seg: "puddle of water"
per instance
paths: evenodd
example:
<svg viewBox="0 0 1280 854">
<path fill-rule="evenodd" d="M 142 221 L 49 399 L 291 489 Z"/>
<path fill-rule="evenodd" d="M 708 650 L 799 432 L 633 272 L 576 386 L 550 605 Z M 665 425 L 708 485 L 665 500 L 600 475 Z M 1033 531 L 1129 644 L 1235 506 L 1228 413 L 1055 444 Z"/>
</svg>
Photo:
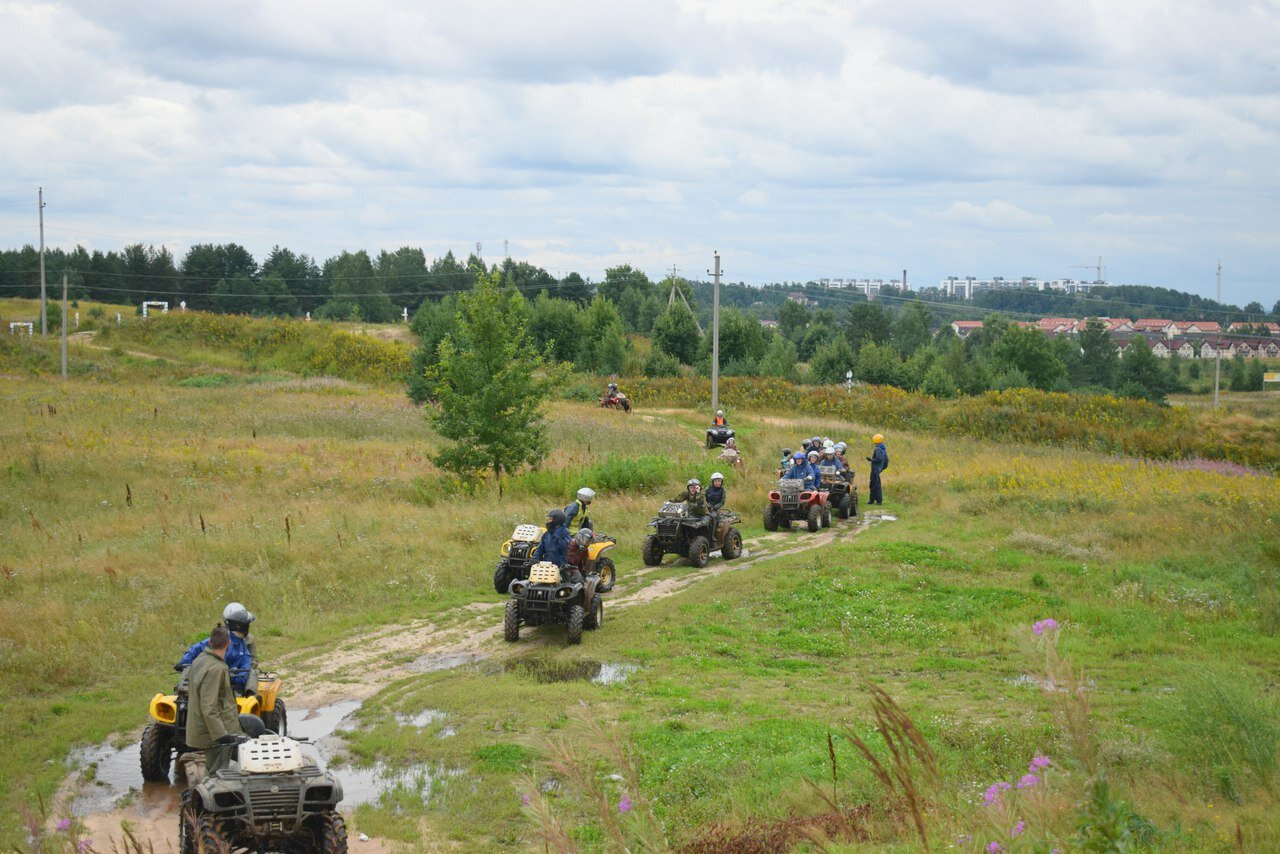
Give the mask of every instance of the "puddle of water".
<svg viewBox="0 0 1280 854">
<path fill-rule="evenodd" d="M 640 669 L 636 665 L 585 660 L 571 661 L 561 661 L 543 658 L 515 658 L 502 663 L 501 672 L 522 674 L 532 676 L 537 682 L 546 684 L 576 681 L 588 681 L 598 684 L 616 684 L 626 680 L 630 674 Z"/>
<path fill-rule="evenodd" d="M 289 722 L 289 736 L 298 739 L 304 738 L 318 744 L 328 739 L 346 723 L 351 723 L 351 719 L 361 705 L 360 701 L 349 700 L 310 710 L 291 711 Z"/>
<path fill-rule="evenodd" d="M 341 783 L 343 791 L 342 808 L 348 808 L 362 804 L 378 802 L 384 794 L 390 794 L 402 790 L 423 801 L 429 799 L 436 781 L 442 777 L 451 774 L 439 766 L 433 768 L 425 765 L 415 765 L 407 768 L 393 767 L 378 761 L 373 766 L 360 768 L 349 766 L 333 766 L 332 770 Z"/>
<path fill-rule="evenodd" d="M 483 653 L 476 652 L 451 654 L 429 653 L 423 655 L 406 665 L 406 669 L 413 672 L 422 673 L 434 672 L 452 669 L 477 662 L 486 657 Z"/>
<path fill-rule="evenodd" d="M 440 710 L 432 709 L 426 709 L 414 715 L 402 714 L 397 714 L 396 717 L 397 722 L 405 726 L 412 726 L 420 729 L 428 726 L 437 721 L 446 717 L 446 713 Z"/>
<path fill-rule="evenodd" d="M 112 810 L 125 798 L 136 798 L 145 814 L 149 815 L 169 810 L 175 810 L 180 787 L 166 783 L 144 783 L 139 766 L 139 749 L 136 742 L 118 750 L 109 743 L 79 748 L 72 751 L 65 761 L 68 768 L 82 778 L 69 805 L 71 814 L 78 817 Z"/>
<path fill-rule="evenodd" d="M 457 735 L 457 727 L 451 725 L 447 725 L 441 729 L 437 735 L 437 739 L 443 739 L 453 737 Z"/>
<path fill-rule="evenodd" d="M 878 517 L 881 521 L 888 521 L 890 522 L 899 520 L 897 516 L 891 515 L 882 515 Z"/>
</svg>

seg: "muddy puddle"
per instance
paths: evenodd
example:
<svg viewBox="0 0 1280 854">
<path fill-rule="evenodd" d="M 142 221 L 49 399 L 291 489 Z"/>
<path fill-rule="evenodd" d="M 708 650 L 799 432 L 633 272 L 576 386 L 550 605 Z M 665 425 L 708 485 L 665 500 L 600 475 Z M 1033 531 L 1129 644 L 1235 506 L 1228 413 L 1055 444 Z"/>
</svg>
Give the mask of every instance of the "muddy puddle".
<svg viewBox="0 0 1280 854">
<path fill-rule="evenodd" d="M 587 681 L 597 684 L 608 685 L 621 683 L 639 669 L 637 665 L 586 660 L 566 661 L 544 658 L 516 658 L 501 663 L 500 672 L 526 675 L 543 684 L 579 681 Z"/>
<path fill-rule="evenodd" d="M 484 653 L 477 652 L 469 652 L 465 653 L 448 654 L 430 653 L 422 655 L 405 666 L 407 670 L 417 673 L 428 673 L 452 669 L 476 663 L 487 657 Z"/>
</svg>

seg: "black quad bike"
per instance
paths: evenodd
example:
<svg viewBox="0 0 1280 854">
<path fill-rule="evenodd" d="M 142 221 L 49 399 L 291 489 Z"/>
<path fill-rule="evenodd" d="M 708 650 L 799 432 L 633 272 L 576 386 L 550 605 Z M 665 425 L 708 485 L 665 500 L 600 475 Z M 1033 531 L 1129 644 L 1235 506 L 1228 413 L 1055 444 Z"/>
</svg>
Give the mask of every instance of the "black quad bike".
<svg viewBox="0 0 1280 854">
<path fill-rule="evenodd" d="M 520 524 L 515 528 L 510 539 L 505 542 L 500 550 L 500 559 L 496 566 L 493 579 L 496 592 L 500 594 L 508 594 L 511 581 L 519 579 L 527 579 L 531 568 L 537 561 L 536 550 L 545 529 L 540 526 L 529 524 Z"/>
<path fill-rule="evenodd" d="M 858 516 L 858 496 L 856 484 L 853 480 L 853 472 L 848 469 L 843 469 L 833 466 L 819 466 L 822 477 L 822 488 L 828 492 L 829 498 L 829 504 L 835 506 L 837 514 L 841 519 L 847 519 Z"/>
<path fill-rule="evenodd" d="M 567 630 L 567 640 L 570 645 L 580 643 L 584 630 L 595 630 L 601 626 L 603 619 L 603 602 L 599 592 L 600 576 L 594 573 L 586 574 L 581 582 L 564 580 L 560 568 L 549 562 L 539 562 L 532 567 L 526 580 L 513 581 L 509 588 L 510 598 L 507 603 L 504 616 L 504 639 L 508 642 L 518 642 L 520 625 L 536 627 L 547 624 L 563 624 Z"/>
<path fill-rule="evenodd" d="M 236 757 L 228 767 L 205 777 L 182 794 L 179 814 L 178 849 L 181 854 L 222 851 L 282 851 L 321 854 L 345 854 L 348 850 L 346 826 L 336 807 L 343 797 L 342 786 L 334 776 L 303 756 L 297 740 L 265 732 L 238 745 Z"/>
<path fill-rule="evenodd" d="M 705 445 L 708 450 L 717 446 L 724 446 L 729 439 L 735 437 L 735 431 L 727 426 L 713 426 L 706 428 L 706 436 Z"/>
<path fill-rule="evenodd" d="M 655 532 L 647 536 L 642 547 L 642 558 L 646 566 L 659 566 L 666 554 L 673 553 L 689 559 L 690 563 L 699 568 L 706 566 L 711 550 L 719 549 L 723 558 L 731 561 L 742 554 L 742 536 L 735 526 L 741 519 L 736 513 L 722 510 L 717 516 L 691 516 L 687 502 L 666 501 L 649 525 L 655 528 Z"/>
</svg>

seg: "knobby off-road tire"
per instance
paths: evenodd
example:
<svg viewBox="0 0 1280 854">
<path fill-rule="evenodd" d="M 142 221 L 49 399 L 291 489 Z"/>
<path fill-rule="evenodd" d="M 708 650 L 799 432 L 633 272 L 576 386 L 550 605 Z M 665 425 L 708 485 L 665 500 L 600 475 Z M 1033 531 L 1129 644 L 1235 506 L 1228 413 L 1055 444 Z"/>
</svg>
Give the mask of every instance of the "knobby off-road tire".
<svg viewBox="0 0 1280 854">
<path fill-rule="evenodd" d="M 601 557 L 597 562 L 597 569 L 600 576 L 599 590 L 604 593 L 610 592 L 613 588 L 616 581 L 616 568 L 614 562 L 609 557 Z"/>
<path fill-rule="evenodd" d="M 822 509 L 822 516 L 821 521 L 822 527 L 827 528 L 831 527 L 831 511 L 829 505 L 824 505 Z"/>
<path fill-rule="evenodd" d="M 504 560 L 497 563 L 493 577 L 495 590 L 498 594 L 508 594 L 511 580 L 509 575 L 507 562 Z"/>
<path fill-rule="evenodd" d="M 338 814 L 331 814 L 320 819 L 316 819 L 317 823 L 324 822 L 318 829 L 317 840 L 319 844 L 316 848 L 317 854 L 346 854 L 348 850 L 347 831 L 343 817 Z"/>
<path fill-rule="evenodd" d="M 178 854 L 197 854 L 198 846 L 196 841 L 198 834 L 197 820 L 193 810 L 188 806 L 187 793 L 183 794 L 178 815 Z"/>
<path fill-rule="evenodd" d="M 779 507 L 773 504 L 769 504 L 764 508 L 763 515 L 763 526 L 766 531 L 773 532 L 778 530 L 779 524 Z"/>
<path fill-rule="evenodd" d="M 504 617 L 503 627 L 504 633 L 504 640 L 513 643 L 519 641 L 519 602 L 515 599 L 511 599 L 507 602 Z"/>
<path fill-rule="evenodd" d="M 850 518 L 851 496 L 846 495 L 841 498 L 838 507 L 838 514 L 841 519 L 846 519 Z"/>
<path fill-rule="evenodd" d="M 579 605 L 572 605 L 569 610 L 566 624 L 567 630 L 567 640 L 568 644 L 573 645 L 579 644 L 582 638 L 586 616 L 585 610 Z"/>
<path fill-rule="evenodd" d="M 148 782 L 168 782 L 171 764 L 171 743 L 174 730 L 169 726 L 153 722 L 145 728 L 140 740 L 140 765 L 143 779 Z"/>
<path fill-rule="evenodd" d="M 642 550 L 642 559 L 645 565 L 652 567 L 661 565 L 664 554 L 663 547 L 656 534 L 652 534 L 647 536 L 643 543 Z"/>
<path fill-rule="evenodd" d="M 821 526 L 821 509 L 816 505 L 811 505 L 808 511 L 807 520 L 807 528 L 810 533 L 817 532 Z"/>
<path fill-rule="evenodd" d="M 698 568 L 702 568 L 706 566 L 709 557 L 710 545 L 707 539 L 701 536 L 696 536 L 689 542 L 688 555 L 688 559 L 691 564 Z"/>
<path fill-rule="evenodd" d="M 603 622 L 603 602 L 602 597 L 598 594 L 594 594 L 592 598 L 584 619 L 584 628 L 589 631 L 599 629 Z"/>
<path fill-rule="evenodd" d="M 198 839 L 205 852 L 219 852 L 231 850 L 230 840 L 226 837 L 222 824 L 213 816 L 206 813 L 199 816 L 197 821 Z"/>
<path fill-rule="evenodd" d="M 856 493 L 852 493 L 849 497 L 850 503 L 850 509 L 849 514 L 850 518 L 857 517 L 859 512 L 858 507 L 858 497 Z"/>
<path fill-rule="evenodd" d="M 722 558 L 729 560 L 735 559 L 741 555 L 742 551 L 742 538 L 740 532 L 735 528 L 730 528 L 726 534 L 721 549 Z"/>
<path fill-rule="evenodd" d="M 264 724 L 269 731 L 273 732 L 282 737 L 287 736 L 287 708 L 284 700 L 278 698 L 274 705 L 273 711 L 264 713 L 262 717 Z"/>
<path fill-rule="evenodd" d="M 715 444 L 713 439 L 711 435 L 707 433 L 706 438 L 705 445 L 707 449 L 711 449 Z"/>
</svg>

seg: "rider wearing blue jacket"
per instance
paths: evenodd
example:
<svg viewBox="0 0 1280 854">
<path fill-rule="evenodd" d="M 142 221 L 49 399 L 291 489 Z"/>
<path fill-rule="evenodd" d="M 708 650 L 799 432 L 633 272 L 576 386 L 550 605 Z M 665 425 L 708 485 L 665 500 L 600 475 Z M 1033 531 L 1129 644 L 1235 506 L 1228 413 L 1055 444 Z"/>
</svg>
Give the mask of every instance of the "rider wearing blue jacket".
<svg viewBox="0 0 1280 854">
<path fill-rule="evenodd" d="M 223 621 L 230 633 L 230 641 L 224 660 L 230 672 L 232 685 L 238 693 L 244 693 L 248 688 L 248 682 L 252 670 L 256 665 L 256 659 L 249 633 L 249 625 L 257 618 L 238 602 L 232 602 L 225 607 L 223 614 Z M 179 671 L 191 665 L 209 643 L 207 638 L 191 646 L 174 668 Z"/>
<path fill-rule="evenodd" d="M 552 563 L 558 567 L 564 566 L 568 561 L 568 549 L 572 539 L 567 527 L 565 512 L 559 509 L 548 510 L 546 531 L 540 541 L 538 555 L 540 560 Z"/>
<path fill-rule="evenodd" d="M 815 473 L 811 470 L 807 462 L 804 454 L 800 452 L 795 452 L 793 459 L 793 464 L 785 473 L 782 479 L 788 479 L 799 480 L 803 482 L 808 486 L 812 485 Z"/>
</svg>

